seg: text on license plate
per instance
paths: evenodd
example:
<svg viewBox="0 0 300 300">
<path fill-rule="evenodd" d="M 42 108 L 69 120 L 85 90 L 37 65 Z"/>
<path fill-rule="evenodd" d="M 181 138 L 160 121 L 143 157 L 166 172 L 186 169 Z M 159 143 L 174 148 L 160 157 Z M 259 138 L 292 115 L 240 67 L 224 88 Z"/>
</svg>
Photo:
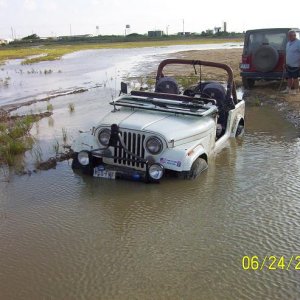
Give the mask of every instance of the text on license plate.
<svg viewBox="0 0 300 300">
<path fill-rule="evenodd" d="M 95 169 L 94 167 L 94 177 L 104 178 L 109 179 L 115 179 L 116 175 L 116 171 L 107 170 L 103 170 L 102 168 L 100 169 L 96 167 Z"/>
</svg>

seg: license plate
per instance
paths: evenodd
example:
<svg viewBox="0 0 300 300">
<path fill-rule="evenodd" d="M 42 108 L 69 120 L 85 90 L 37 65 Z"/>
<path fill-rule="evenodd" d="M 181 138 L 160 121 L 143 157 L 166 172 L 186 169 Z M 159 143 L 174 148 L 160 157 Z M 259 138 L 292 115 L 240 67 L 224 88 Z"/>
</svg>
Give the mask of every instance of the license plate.
<svg viewBox="0 0 300 300">
<path fill-rule="evenodd" d="M 250 64 L 240 64 L 240 69 L 249 69 L 250 68 Z"/>
<path fill-rule="evenodd" d="M 115 179 L 116 175 L 116 171 L 107 170 L 103 170 L 103 168 L 100 169 L 96 167 L 95 169 L 94 167 L 94 177 L 110 179 Z"/>
</svg>

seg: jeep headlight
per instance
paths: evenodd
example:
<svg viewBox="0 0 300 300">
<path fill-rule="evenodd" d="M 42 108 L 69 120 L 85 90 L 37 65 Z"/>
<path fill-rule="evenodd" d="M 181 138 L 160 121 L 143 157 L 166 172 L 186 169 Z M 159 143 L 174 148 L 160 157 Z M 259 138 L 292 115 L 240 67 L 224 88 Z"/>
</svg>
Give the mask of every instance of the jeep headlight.
<svg viewBox="0 0 300 300">
<path fill-rule="evenodd" d="M 106 146 L 110 145 L 109 144 L 109 140 L 110 140 L 111 133 L 110 129 L 102 129 L 98 134 L 98 139 L 101 145 Z"/>
<path fill-rule="evenodd" d="M 158 164 L 154 164 L 150 166 L 148 171 L 149 173 L 150 179 L 154 181 L 158 181 L 163 177 L 164 171 L 164 167 L 162 165 Z"/>
<path fill-rule="evenodd" d="M 158 154 L 162 151 L 163 147 L 163 144 L 161 140 L 157 137 L 151 136 L 146 141 L 146 145 L 145 143 L 146 149 L 150 154 L 156 155 Z"/>
<path fill-rule="evenodd" d="M 86 151 L 81 151 L 80 153 L 79 151 L 77 158 L 80 164 L 84 166 L 87 166 L 88 165 L 90 160 L 89 159 L 89 153 Z"/>
</svg>

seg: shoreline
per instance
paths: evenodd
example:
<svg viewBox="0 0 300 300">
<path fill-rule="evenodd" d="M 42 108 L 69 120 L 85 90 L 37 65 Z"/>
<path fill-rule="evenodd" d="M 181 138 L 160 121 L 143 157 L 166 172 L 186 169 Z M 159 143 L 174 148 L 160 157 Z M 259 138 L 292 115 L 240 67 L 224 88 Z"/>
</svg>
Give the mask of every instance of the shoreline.
<svg viewBox="0 0 300 300">
<path fill-rule="evenodd" d="M 275 81 L 271 82 L 256 82 L 255 88 L 244 91 L 243 97 L 246 101 L 246 104 L 258 106 L 266 104 L 275 106 L 277 110 L 281 112 L 285 118 L 295 126 L 295 127 L 300 128 L 300 94 L 295 96 L 280 94 L 279 88 L 283 89 L 286 83 L 286 82 Z M 242 88 L 242 81 L 240 75 L 239 64 L 242 53 L 242 49 L 233 48 L 231 49 L 197 50 L 182 51 L 172 54 L 173 58 L 191 59 L 195 59 L 220 62 L 227 64 L 232 68 L 237 88 Z M 11 103 L 0 106 L 0 110 L 9 113 L 21 107 L 28 106 L 35 103 L 50 100 L 57 97 L 64 96 L 68 94 L 78 93 L 87 91 L 87 89 L 80 89 L 69 93 L 63 93 L 62 95 L 50 96 L 41 99 L 37 99 L 19 103 Z M 224 80 L 224 73 L 222 70 L 210 68 L 203 68 L 203 79 L 214 80 Z M 173 76 L 175 73 L 179 80 L 184 75 L 190 75 L 183 66 L 179 66 L 170 70 Z M 150 74 L 145 74 L 142 76 L 146 77 Z M 153 72 L 150 76 L 155 75 Z"/>
<path fill-rule="evenodd" d="M 99 43 L 81 43 L 49 44 L 41 44 L 34 46 L 28 46 L 22 45 L 14 47 L 10 46 L 0 47 L 0 65 L 11 59 L 24 59 L 23 64 L 31 64 L 44 61 L 48 61 L 59 60 L 64 55 L 79 51 L 85 50 L 108 49 L 122 49 L 134 48 L 157 47 L 180 45 L 205 44 L 214 44 L 239 42 L 243 43 L 243 40 L 238 38 L 204 38 L 202 39 L 190 39 L 168 40 L 144 41 L 111 42 Z"/>
</svg>

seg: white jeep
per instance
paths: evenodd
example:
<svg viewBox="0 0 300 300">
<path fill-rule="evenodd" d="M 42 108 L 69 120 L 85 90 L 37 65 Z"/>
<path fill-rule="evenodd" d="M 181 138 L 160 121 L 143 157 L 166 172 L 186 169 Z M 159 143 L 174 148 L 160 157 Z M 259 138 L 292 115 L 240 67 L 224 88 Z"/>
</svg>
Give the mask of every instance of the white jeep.
<svg viewBox="0 0 300 300">
<path fill-rule="evenodd" d="M 208 158 L 224 145 L 230 137 L 237 137 L 243 133 L 245 104 L 243 100 L 238 100 L 232 71 L 230 67 L 224 64 L 195 60 L 168 59 L 161 62 L 158 68 L 155 87 L 155 92 L 133 91 L 128 94 L 126 84 L 122 83 L 120 96 L 111 102 L 113 110 L 101 120 L 87 133 L 81 133 L 72 146 L 74 153 L 72 169 L 80 169 L 84 172 L 97 177 L 114 179 L 121 178 L 151 182 L 158 182 L 166 174 L 176 174 L 188 179 L 195 178 L 208 167 Z M 228 76 L 226 85 L 217 82 L 201 82 L 188 88 L 181 96 L 177 83 L 173 78 L 164 76 L 163 71 L 164 67 L 170 64 L 180 64 L 196 66 L 207 66 L 225 69 Z"/>
</svg>

